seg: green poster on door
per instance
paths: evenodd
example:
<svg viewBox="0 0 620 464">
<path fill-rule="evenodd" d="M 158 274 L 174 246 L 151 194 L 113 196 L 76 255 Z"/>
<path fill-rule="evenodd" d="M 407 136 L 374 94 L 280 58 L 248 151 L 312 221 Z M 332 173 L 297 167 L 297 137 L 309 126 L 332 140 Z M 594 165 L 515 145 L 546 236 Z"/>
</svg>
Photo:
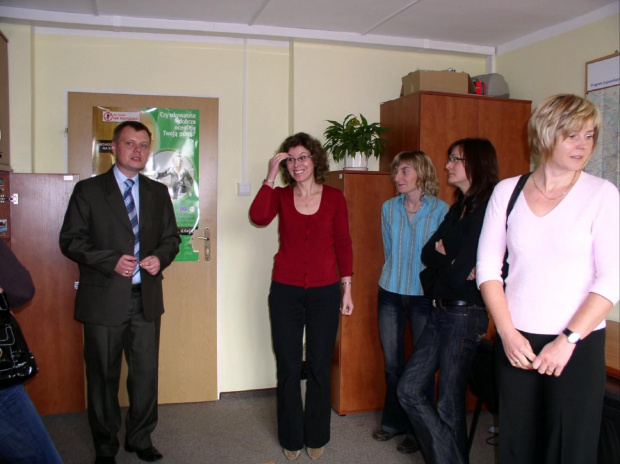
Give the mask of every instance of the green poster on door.
<svg viewBox="0 0 620 464">
<path fill-rule="evenodd" d="M 143 173 L 149 177 L 165 184 L 168 188 L 174 207 L 177 223 L 182 239 L 180 251 L 174 261 L 199 261 L 199 253 L 193 249 L 191 241 L 192 235 L 199 223 L 199 111 L 186 109 L 156 108 L 143 108 L 141 112 L 149 118 L 154 132 L 153 137 L 152 155 L 147 164 Z"/>
<path fill-rule="evenodd" d="M 128 120 L 141 122 L 147 126 L 152 134 L 151 155 L 142 174 L 167 186 L 173 203 L 178 228 L 181 235 L 181 249 L 174 261 L 199 261 L 199 252 L 193 249 L 191 241 L 192 235 L 199 223 L 199 110 L 163 108 L 143 108 L 139 110 L 113 107 L 93 107 L 93 175 L 100 174 L 110 169 L 115 162 L 112 150 L 112 139 L 114 128 L 120 123 Z"/>
</svg>

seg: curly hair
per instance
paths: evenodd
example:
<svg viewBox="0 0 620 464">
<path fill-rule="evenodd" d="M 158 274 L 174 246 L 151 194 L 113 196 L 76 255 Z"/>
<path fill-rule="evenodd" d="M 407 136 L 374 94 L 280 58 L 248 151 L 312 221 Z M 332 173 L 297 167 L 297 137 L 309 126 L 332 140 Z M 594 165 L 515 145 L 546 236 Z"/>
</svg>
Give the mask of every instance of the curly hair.
<svg viewBox="0 0 620 464">
<path fill-rule="evenodd" d="M 601 125 L 601 117 L 598 107 L 593 103 L 579 96 L 570 94 L 558 94 L 545 98 L 535 110 L 528 123 L 528 140 L 531 154 L 540 158 L 542 162 L 546 162 L 551 156 L 558 142 L 572 133 L 578 132 L 591 123 L 594 127 L 592 152 L 596 147 Z"/>
<path fill-rule="evenodd" d="M 391 163 L 390 168 L 393 181 L 397 172 L 397 168 L 402 164 L 408 164 L 417 172 L 417 179 L 416 186 L 421 190 L 424 195 L 435 196 L 439 193 L 439 184 L 437 179 L 436 170 L 430 158 L 422 151 L 404 151 L 397 154 Z"/>
<path fill-rule="evenodd" d="M 314 175 L 315 181 L 319 184 L 323 184 L 327 179 L 329 171 L 329 162 L 327 153 L 320 142 L 313 137 L 303 132 L 299 132 L 286 138 L 275 153 L 287 152 L 292 148 L 302 146 L 307 149 L 311 157 L 314 167 Z M 280 163 L 279 170 L 283 184 L 287 186 L 294 187 L 297 182 L 293 179 L 288 170 L 285 159 Z"/>
</svg>

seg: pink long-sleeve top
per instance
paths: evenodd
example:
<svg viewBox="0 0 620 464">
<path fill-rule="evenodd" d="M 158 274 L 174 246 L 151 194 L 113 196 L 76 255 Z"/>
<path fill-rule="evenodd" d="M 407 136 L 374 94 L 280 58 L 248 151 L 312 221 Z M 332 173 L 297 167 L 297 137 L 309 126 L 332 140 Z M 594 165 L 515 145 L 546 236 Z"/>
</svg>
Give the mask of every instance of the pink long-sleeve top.
<svg viewBox="0 0 620 464">
<path fill-rule="evenodd" d="M 272 278 L 275 282 L 307 288 L 329 285 L 338 282 L 340 276 L 352 276 L 352 244 L 349 232 L 347 207 L 343 192 L 324 184 L 318 212 L 312 215 L 303 215 L 295 209 L 292 187 L 278 187 L 273 189 L 263 184 L 250 208 L 250 220 L 258 226 L 267 226 L 278 214 L 279 218 L 278 228 L 280 247 L 275 257 Z"/>
<path fill-rule="evenodd" d="M 492 280 L 502 281 L 501 270 L 507 243 L 509 270 L 505 290 L 508 307 L 515 328 L 530 333 L 555 335 L 562 331 L 590 292 L 599 294 L 614 304 L 619 299 L 619 190 L 608 181 L 582 172 L 578 180 L 568 194 L 554 209 L 541 218 L 533 214 L 524 197 L 520 194 L 509 217 L 506 231 L 506 206 L 519 177 L 507 179 L 497 185 L 489 202 L 479 243 L 477 265 L 477 285 Z M 605 327 L 604 320 L 595 329 Z"/>
</svg>

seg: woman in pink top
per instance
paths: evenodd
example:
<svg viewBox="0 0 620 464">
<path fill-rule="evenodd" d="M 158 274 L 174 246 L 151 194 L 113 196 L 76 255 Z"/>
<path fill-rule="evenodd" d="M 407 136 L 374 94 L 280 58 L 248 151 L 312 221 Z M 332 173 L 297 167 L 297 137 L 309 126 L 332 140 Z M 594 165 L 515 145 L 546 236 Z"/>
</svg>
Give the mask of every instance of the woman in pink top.
<svg viewBox="0 0 620 464">
<path fill-rule="evenodd" d="M 542 101 L 529 120 L 528 133 L 531 153 L 540 157 L 541 163 L 529 177 L 506 222 L 506 207 L 518 178 L 508 179 L 497 185 L 487 209 L 478 251 L 477 280 L 487 307 L 493 318 L 499 335 L 496 350 L 500 397 L 500 463 L 584 464 L 596 462 L 605 378 L 605 317 L 618 299 L 619 211 L 618 189 L 609 182 L 582 172 L 596 145 L 601 123 L 599 111 L 593 103 L 574 95 L 555 95 Z M 509 273 L 504 283 L 500 274 L 506 248 L 508 252 Z"/>
<path fill-rule="evenodd" d="M 311 459 L 319 459 L 330 437 L 331 396 L 330 391 L 330 369 L 340 312 L 344 315 L 350 315 L 353 309 L 351 294 L 352 248 L 349 232 L 346 202 L 342 192 L 324 184 L 328 171 L 328 157 L 320 142 L 305 133 L 298 133 L 287 138 L 269 161 L 268 174 L 250 208 L 250 218 L 257 226 L 266 226 L 278 215 L 279 249 L 275 257 L 269 299 L 273 347 L 277 366 L 277 405 L 279 441 L 288 460 L 296 460 L 305 444 Z M 302 404 L 300 378 L 302 360 L 304 326 L 306 331 L 306 366 L 308 374 L 305 412 Z M 274 188 L 274 182 L 279 171 L 285 187 Z"/>
</svg>

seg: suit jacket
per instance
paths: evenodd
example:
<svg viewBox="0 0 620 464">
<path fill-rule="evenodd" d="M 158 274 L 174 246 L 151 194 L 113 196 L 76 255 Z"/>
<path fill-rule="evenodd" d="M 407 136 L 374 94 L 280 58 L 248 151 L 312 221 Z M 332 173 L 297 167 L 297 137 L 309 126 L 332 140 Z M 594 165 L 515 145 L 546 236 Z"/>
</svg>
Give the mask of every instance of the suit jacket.
<svg viewBox="0 0 620 464">
<path fill-rule="evenodd" d="M 123 199 L 112 168 L 106 173 L 78 182 L 71 196 L 60 233 L 59 245 L 64 255 L 79 264 L 80 279 L 75 301 L 75 318 L 82 322 L 112 326 L 119 325 L 126 319 L 131 303 L 131 278 L 118 275 L 114 269 L 122 255 L 133 255 L 134 235 Z M 139 215 L 140 252 L 142 258 L 152 255 L 158 257 L 161 265 L 160 272 L 154 276 L 141 269 L 143 311 L 147 320 L 153 320 L 164 313 L 162 289 L 162 271 L 171 263 L 178 252 L 180 241 L 172 204 L 166 186 L 141 175 L 139 179 L 140 210 Z"/>
</svg>

